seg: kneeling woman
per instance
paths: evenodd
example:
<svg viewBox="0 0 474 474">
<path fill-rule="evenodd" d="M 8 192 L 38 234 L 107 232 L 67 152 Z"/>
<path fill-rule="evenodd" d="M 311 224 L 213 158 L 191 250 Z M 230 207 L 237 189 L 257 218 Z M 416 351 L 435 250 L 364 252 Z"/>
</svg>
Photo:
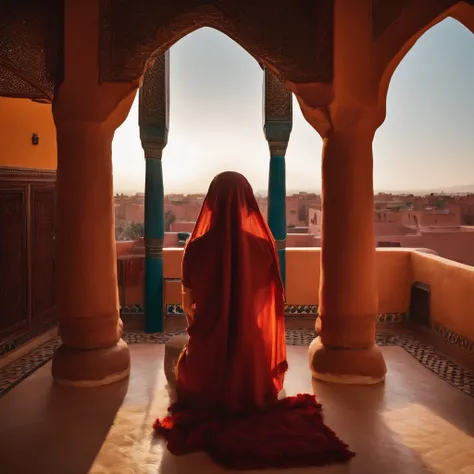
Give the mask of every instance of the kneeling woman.
<svg viewBox="0 0 474 474">
<path fill-rule="evenodd" d="M 156 421 L 154 427 L 167 438 L 169 450 L 176 455 L 205 450 L 218 462 L 230 468 L 246 469 L 319 465 L 349 460 L 352 454 L 348 449 L 322 421 L 321 408 L 314 396 L 308 394 L 278 399 L 287 369 L 284 314 L 284 297 L 274 240 L 257 203 L 251 187 L 245 177 L 235 172 L 224 172 L 212 181 L 194 230 L 186 246 L 183 259 L 183 304 L 188 320 L 189 342 L 179 358 L 176 370 L 178 402 L 170 407 L 170 416 Z"/>
</svg>

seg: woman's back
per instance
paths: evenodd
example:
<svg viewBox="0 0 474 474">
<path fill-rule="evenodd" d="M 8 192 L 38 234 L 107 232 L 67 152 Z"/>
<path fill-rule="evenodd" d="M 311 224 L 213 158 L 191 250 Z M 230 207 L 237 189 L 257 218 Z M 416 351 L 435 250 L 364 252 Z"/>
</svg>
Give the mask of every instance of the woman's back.
<svg viewBox="0 0 474 474">
<path fill-rule="evenodd" d="M 280 367 L 286 367 L 283 319 L 283 297 L 278 298 L 279 289 L 275 282 L 275 270 L 271 247 L 264 239 L 245 232 L 230 259 L 224 263 L 216 247 L 215 239 L 211 232 L 189 244 L 183 264 L 183 284 L 192 290 L 196 308 L 193 322 L 188 329 L 190 337 L 189 349 L 178 365 L 178 393 L 195 404 L 219 407 L 226 412 L 235 412 L 258 408 L 275 402 L 283 377 L 280 369 L 277 385 L 271 373 L 276 373 L 270 357 L 273 352 L 281 354 Z M 272 334 L 266 334 L 271 326 Z"/>
<path fill-rule="evenodd" d="M 347 448 L 322 421 L 321 408 L 313 395 L 307 394 L 277 400 L 287 368 L 284 317 L 284 298 L 274 240 L 257 204 L 250 185 L 241 174 L 226 172 L 216 177 L 211 184 L 193 233 L 185 249 L 183 261 L 183 292 L 191 302 L 186 311 L 189 316 L 189 341 L 178 362 L 177 371 L 178 403 L 170 407 L 170 417 L 155 422 L 155 428 L 166 435 L 169 450 L 176 455 L 202 450 L 207 451 L 214 459 L 230 468 L 294 467 L 325 464 L 349 459 L 352 455 Z"/>
<path fill-rule="evenodd" d="M 188 329 L 190 339 L 186 353 L 180 359 L 177 372 L 178 398 L 194 405 L 211 406 L 222 411 L 232 413 L 264 407 L 276 402 L 278 393 L 283 383 L 283 374 L 287 367 L 284 325 L 284 299 L 274 242 L 267 225 L 261 214 L 250 186 L 243 176 L 234 173 L 229 173 L 212 183 L 194 232 L 186 247 L 183 262 L 183 286 L 191 290 L 195 307 L 193 319 Z"/>
</svg>

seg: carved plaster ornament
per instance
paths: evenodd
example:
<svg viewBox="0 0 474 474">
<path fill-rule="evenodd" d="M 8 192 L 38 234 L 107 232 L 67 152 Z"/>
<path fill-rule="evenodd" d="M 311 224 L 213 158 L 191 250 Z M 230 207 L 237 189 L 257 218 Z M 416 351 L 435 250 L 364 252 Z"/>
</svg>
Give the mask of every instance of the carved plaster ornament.
<svg viewBox="0 0 474 474">
<path fill-rule="evenodd" d="M 268 68 L 264 68 L 264 132 L 269 145 L 271 156 L 285 156 L 292 128 L 292 93 L 286 87 L 282 80 L 273 73 Z"/>
<path fill-rule="evenodd" d="M 139 116 L 140 136 L 146 159 L 161 159 L 163 150 L 167 143 L 169 124 L 169 51 L 162 55 L 152 57 L 147 64 L 147 68 L 144 74 L 143 81 L 139 93 Z"/>
</svg>

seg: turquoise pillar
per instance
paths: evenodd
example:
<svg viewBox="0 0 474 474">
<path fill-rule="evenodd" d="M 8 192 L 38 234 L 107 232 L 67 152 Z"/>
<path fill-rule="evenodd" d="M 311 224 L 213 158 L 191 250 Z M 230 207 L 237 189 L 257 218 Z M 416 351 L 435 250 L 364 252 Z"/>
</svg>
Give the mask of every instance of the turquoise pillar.
<svg viewBox="0 0 474 474">
<path fill-rule="evenodd" d="M 163 256 L 164 224 L 164 195 L 162 165 L 161 158 L 154 158 L 148 157 L 146 161 L 145 196 L 145 286 L 145 329 L 148 333 L 164 331 L 164 310 L 165 306 L 164 297 Z"/>
<path fill-rule="evenodd" d="M 148 333 L 164 331 L 165 304 L 163 262 L 164 220 L 164 192 L 162 166 L 162 156 L 163 150 L 167 143 L 169 110 L 169 52 L 150 61 L 149 66 L 145 73 L 139 96 L 139 114 L 140 136 L 145 155 L 146 165 L 145 188 L 145 208 L 144 212 L 145 230 L 145 274 L 144 291 L 145 313 L 145 329 Z"/>
<path fill-rule="evenodd" d="M 272 155 L 270 159 L 269 179 L 268 190 L 268 223 L 275 240 L 279 259 L 281 276 L 284 284 L 286 283 L 286 257 L 285 253 L 287 232 L 286 211 L 286 181 L 285 156 Z"/>
<path fill-rule="evenodd" d="M 281 80 L 267 69 L 264 69 L 264 128 L 265 136 L 269 144 L 270 154 L 269 182 L 268 187 L 268 213 L 267 220 L 275 240 L 279 258 L 280 270 L 284 286 L 286 282 L 286 243 L 287 233 L 286 210 L 286 181 L 285 156 L 292 128 L 292 94 Z"/>
</svg>

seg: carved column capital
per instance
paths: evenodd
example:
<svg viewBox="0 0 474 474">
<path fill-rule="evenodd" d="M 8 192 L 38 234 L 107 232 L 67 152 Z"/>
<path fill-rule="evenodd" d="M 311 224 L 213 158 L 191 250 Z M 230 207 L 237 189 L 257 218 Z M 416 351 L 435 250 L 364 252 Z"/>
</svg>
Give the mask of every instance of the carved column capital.
<svg viewBox="0 0 474 474">
<path fill-rule="evenodd" d="M 282 141 L 281 142 L 275 141 L 269 141 L 269 147 L 271 156 L 283 156 L 283 158 L 286 154 L 286 151 L 288 146 L 288 142 Z"/>
<path fill-rule="evenodd" d="M 139 98 L 139 115 L 140 137 L 145 153 L 145 158 L 157 159 L 161 159 L 163 150 L 167 143 L 169 116 L 169 51 L 163 55 L 150 59 L 147 69 L 144 74 L 143 83 L 140 89 Z"/>
<path fill-rule="evenodd" d="M 272 156 L 285 156 L 292 128 L 292 95 L 280 78 L 265 68 L 264 73 L 264 130 L 266 138 L 269 144 L 270 152 Z"/>
<path fill-rule="evenodd" d="M 160 144 L 146 143 L 142 142 L 142 146 L 144 150 L 145 159 L 157 159 L 161 160 L 162 156 L 163 150 L 165 146 L 164 144 Z"/>
</svg>

